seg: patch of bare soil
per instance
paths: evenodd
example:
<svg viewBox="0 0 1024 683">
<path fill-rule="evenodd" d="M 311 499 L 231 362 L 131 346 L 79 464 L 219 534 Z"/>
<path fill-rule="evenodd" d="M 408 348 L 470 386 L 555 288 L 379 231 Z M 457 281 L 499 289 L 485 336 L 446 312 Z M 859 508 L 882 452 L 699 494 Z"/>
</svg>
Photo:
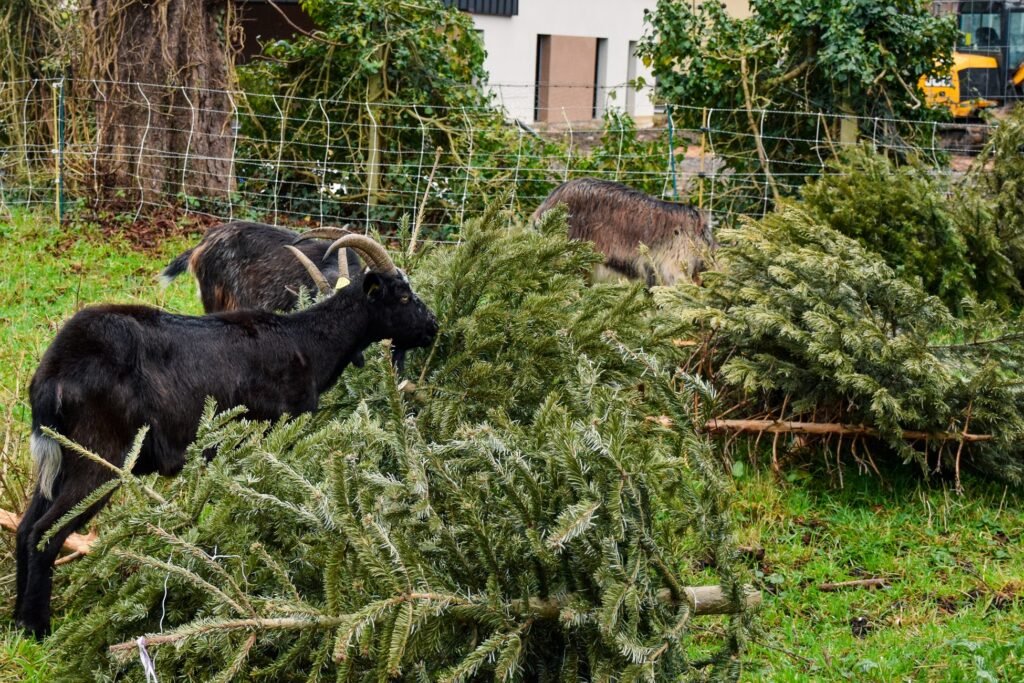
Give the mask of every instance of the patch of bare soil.
<svg viewBox="0 0 1024 683">
<path fill-rule="evenodd" d="M 188 212 L 180 207 L 163 207 L 144 212 L 134 219 L 136 207 L 115 202 L 106 204 L 100 209 L 94 209 L 81 218 L 97 225 L 105 237 L 113 239 L 122 239 L 133 249 L 146 253 L 157 251 L 162 243 L 168 239 L 176 237 L 201 234 L 210 226 L 224 222 L 220 219 L 206 214 Z"/>
</svg>

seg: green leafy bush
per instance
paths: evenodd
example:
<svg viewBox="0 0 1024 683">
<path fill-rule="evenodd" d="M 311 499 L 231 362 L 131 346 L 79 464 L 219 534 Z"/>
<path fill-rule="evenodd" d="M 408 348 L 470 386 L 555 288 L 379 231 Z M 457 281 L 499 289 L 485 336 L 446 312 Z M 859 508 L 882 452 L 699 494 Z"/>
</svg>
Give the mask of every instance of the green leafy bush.
<svg viewBox="0 0 1024 683">
<path fill-rule="evenodd" d="M 699 340 L 694 357 L 704 359 L 707 375 L 731 391 L 730 400 L 738 405 L 745 399 L 772 419 L 865 425 L 877 430 L 886 444 L 909 461 L 914 460 L 926 469 L 953 469 L 962 457 L 989 476 L 1024 483 L 1024 463 L 1018 443 L 1024 429 L 1024 404 L 1021 393 L 1021 334 L 1005 328 L 991 307 L 970 307 L 963 320 L 956 320 L 940 300 L 900 277 L 878 256 L 796 206 L 786 205 L 781 211 L 722 234 L 722 240 L 730 245 L 718 252 L 719 272 L 707 273 L 703 288 L 690 285 L 660 289 L 656 296 L 666 317 L 663 326 L 668 333 Z M 904 430 L 951 434 L 967 431 L 995 436 L 994 441 L 959 450 L 957 440 L 938 438 L 912 444 L 902 439 Z"/>
<path fill-rule="evenodd" d="M 443 326 L 436 345 L 409 363 L 421 376 L 413 393 L 399 391 L 386 353 L 372 354 L 365 368 L 347 373 L 317 415 L 270 425 L 230 420 L 208 408 L 185 470 L 157 500 L 132 477 L 125 477 L 123 500 L 102 516 L 100 546 L 72 569 L 73 581 L 60 600 L 73 616 L 55 636 L 61 678 L 143 680 L 134 639 L 145 632 L 160 677 L 207 680 L 484 681 L 735 679 L 750 616 L 730 616 L 722 634 L 690 638 L 691 613 L 676 597 L 680 585 L 710 577 L 701 560 L 714 557 L 714 573 L 732 597 L 740 595 L 725 488 L 709 463 L 709 444 L 691 428 L 690 397 L 654 361 L 627 351 L 625 341 L 649 337 L 650 302 L 641 290 L 619 286 L 586 287 L 580 273 L 597 259 L 587 246 L 567 241 L 564 212 L 550 212 L 538 229 L 509 226 L 506 217 L 493 212 L 466 230 L 462 245 L 438 249 L 412 265 L 417 288 L 432 305 Z M 667 415 L 676 429 L 645 419 L 653 411 Z M 212 446 L 219 456 L 206 466 L 200 454 Z M 124 641 L 129 646 L 110 656 L 106 647 Z"/>
<path fill-rule="evenodd" d="M 486 80 L 483 46 L 468 15 L 437 0 L 425 0 L 414 5 L 396 0 L 305 0 L 303 8 L 317 26 L 315 35 L 273 42 L 265 47 L 265 58 L 239 68 L 239 85 L 246 94 L 241 124 L 240 175 L 246 178 L 241 188 L 254 209 L 278 208 L 301 215 L 316 215 L 323 204 L 325 214 L 352 218 L 369 216 L 373 221 L 396 221 L 414 205 L 419 177 L 428 175 L 437 148 L 442 149 L 441 168 L 468 168 L 458 179 L 443 171 L 432 194 L 443 208 L 459 207 L 470 176 L 465 151 L 473 145 L 467 138 L 472 128 L 493 128 L 501 121 L 476 83 Z M 284 166 L 268 162 L 282 158 L 292 161 Z M 439 223 L 437 214 L 425 223 Z"/>
<path fill-rule="evenodd" d="M 744 213 L 759 210 L 761 202 L 795 194 L 810 168 L 819 167 L 822 151 L 845 139 L 843 117 L 850 116 L 853 131 L 862 126 L 876 139 L 893 140 L 897 148 L 912 148 L 919 139 L 931 140 L 932 126 L 914 126 L 911 120 L 936 120 L 949 116 L 943 109 L 921 107 L 922 95 L 915 85 L 921 75 L 947 71 L 958 31 L 949 16 L 933 16 L 930 3 L 919 0 L 839 2 L 832 0 L 751 0 L 749 17 L 735 18 L 718 2 L 695 3 L 660 0 L 648 17 L 648 29 L 639 51 L 654 73 L 660 98 L 676 105 L 679 126 L 698 130 L 706 125 L 707 110 L 713 110 L 714 149 L 738 173 L 721 188 L 732 191 L 728 201 Z M 759 140 L 769 164 L 763 162 L 755 140 Z M 759 175 L 743 181 L 740 176 L 751 173 Z M 728 186 L 737 182 L 745 182 L 743 189 Z"/>
</svg>

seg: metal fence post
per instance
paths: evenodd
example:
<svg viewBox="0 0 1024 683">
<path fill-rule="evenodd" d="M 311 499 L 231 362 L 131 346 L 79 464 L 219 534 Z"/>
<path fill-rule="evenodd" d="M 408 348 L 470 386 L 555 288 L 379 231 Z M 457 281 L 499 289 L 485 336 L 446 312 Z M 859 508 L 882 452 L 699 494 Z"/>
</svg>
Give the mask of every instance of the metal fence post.
<svg viewBox="0 0 1024 683">
<path fill-rule="evenodd" d="M 55 175 L 56 192 L 55 196 L 56 206 L 56 215 L 59 226 L 62 222 L 64 212 L 63 191 L 63 175 L 65 140 L 65 112 L 64 89 L 64 79 L 60 78 L 54 85 L 57 94 L 54 99 Z"/>
<path fill-rule="evenodd" d="M 673 194 L 674 202 L 679 200 L 678 182 L 677 178 L 674 139 L 674 130 L 672 105 L 667 103 L 666 107 L 668 127 L 669 147 L 669 163 L 672 182 Z"/>
</svg>

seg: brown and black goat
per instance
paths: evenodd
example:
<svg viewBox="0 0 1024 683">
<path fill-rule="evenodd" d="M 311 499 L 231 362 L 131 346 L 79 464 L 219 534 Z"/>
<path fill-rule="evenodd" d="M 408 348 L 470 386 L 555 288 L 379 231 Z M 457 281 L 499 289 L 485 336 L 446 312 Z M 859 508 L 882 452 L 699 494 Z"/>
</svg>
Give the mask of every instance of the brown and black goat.
<svg viewBox="0 0 1024 683">
<path fill-rule="evenodd" d="M 297 302 L 299 288 L 316 285 L 321 291 L 334 287 L 339 277 L 353 278 L 361 272 L 362 265 L 353 250 L 340 251 L 338 260 L 323 262 L 331 242 L 349 233 L 345 228 L 323 228 L 300 234 L 284 228 L 245 221 L 234 221 L 210 228 L 197 245 L 179 255 L 167 265 L 160 275 L 160 281 L 165 286 L 187 270 L 196 280 L 205 313 L 212 313 L 255 308 L 271 311 L 292 311 Z M 322 280 L 312 279 L 305 268 L 281 247 L 293 244 L 309 259 L 321 265 Z"/>
<path fill-rule="evenodd" d="M 297 305 L 299 288 L 315 285 L 321 294 L 330 294 L 340 277 L 349 282 L 362 276 L 362 265 L 355 250 L 340 249 L 336 261 L 324 258 L 332 241 L 350 233 L 346 228 L 324 227 L 300 234 L 281 227 L 245 221 L 235 221 L 211 227 L 198 244 L 182 253 L 169 263 L 158 277 L 164 288 L 177 276 L 187 271 L 195 278 L 205 313 L 213 313 L 256 308 L 271 311 L 291 311 Z M 322 265 L 311 271 L 281 247 L 288 247 L 297 256 Z M 394 349 L 394 361 L 400 371 L 404 364 L 406 349 Z M 363 367 L 363 359 L 360 354 L 352 363 L 358 367 Z"/>
<path fill-rule="evenodd" d="M 696 281 L 706 266 L 706 261 L 716 247 L 708 214 L 689 205 L 662 201 L 619 183 L 591 178 L 582 178 L 563 183 L 550 194 L 532 215 L 534 220 L 556 205 L 565 204 L 568 209 L 569 238 L 592 242 L 597 250 L 605 256 L 605 263 L 595 269 L 595 278 L 599 280 L 613 279 L 619 276 L 646 281 L 649 286 L 657 284 L 671 285 L 684 276 Z M 648 248 L 646 255 L 639 250 L 641 243 Z"/>
<path fill-rule="evenodd" d="M 246 406 L 248 418 L 266 420 L 313 411 L 322 393 L 332 386 L 353 358 L 373 342 L 389 338 L 404 349 L 429 345 L 439 330 L 435 316 L 414 293 L 406 276 L 395 266 L 382 246 L 363 235 L 346 235 L 329 246 L 327 254 L 346 247 L 360 252 L 370 268 L 364 275 L 308 309 L 284 315 L 254 309 L 194 317 L 171 314 L 155 308 L 129 305 L 101 305 L 84 309 L 68 320 L 45 352 L 29 386 L 32 415 L 31 452 L 37 464 L 38 480 L 31 502 L 19 526 L 16 543 L 17 574 L 16 623 L 39 638 L 49 630 L 53 563 L 64 540 L 106 505 L 104 497 L 53 534 L 41 550 L 37 546 L 54 524 L 113 475 L 108 469 L 64 446 L 43 431 L 45 426 L 121 467 L 140 428 L 150 427 L 132 472 L 174 475 L 184 466 L 186 448 L 194 439 L 206 397 L 212 397 L 220 408 Z"/>
</svg>

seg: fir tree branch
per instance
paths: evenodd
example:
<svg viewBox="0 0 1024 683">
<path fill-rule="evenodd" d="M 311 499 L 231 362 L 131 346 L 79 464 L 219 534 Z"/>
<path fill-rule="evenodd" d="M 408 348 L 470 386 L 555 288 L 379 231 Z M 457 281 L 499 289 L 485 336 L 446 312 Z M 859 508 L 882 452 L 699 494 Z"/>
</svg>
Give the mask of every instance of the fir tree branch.
<svg viewBox="0 0 1024 683">
<path fill-rule="evenodd" d="M 680 599 L 676 601 L 670 588 L 659 589 L 655 594 L 657 601 L 662 604 L 671 605 L 686 603 L 694 616 L 733 614 L 743 610 L 753 609 L 762 603 L 762 593 L 749 586 L 744 587 L 744 600 L 742 608 L 731 601 L 727 596 L 722 586 L 717 585 L 680 587 Z M 563 610 L 569 607 L 576 597 L 573 593 L 545 598 L 531 597 L 524 611 L 522 599 L 512 600 L 509 604 L 511 611 L 515 613 L 529 613 L 538 619 L 553 620 L 559 619 Z"/>
<path fill-rule="evenodd" d="M 153 524 L 147 523 L 146 528 L 155 535 L 163 539 L 169 544 L 180 549 L 200 561 L 228 584 L 240 602 L 252 616 L 256 617 L 256 612 L 245 593 L 226 570 L 201 548 L 178 537 Z"/>
<path fill-rule="evenodd" d="M 217 587 L 207 581 L 197 574 L 183 567 L 135 553 L 119 550 L 113 550 L 116 556 L 132 561 L 138 564 L 179 576 L 188 582 L 219 597 L 221 601 L 229 606 L 239 614 L 243 614 L 251 611 L 244 608 L 233 599 Z"/>
<path fill-rule="evenodd" d="M 261 631 L 282 630 L 328 629 L 337 627 L 345 622 L 346 617 L 322 617 L 315 619 L 282 617 L 280 618 L 254 618 L 223 621 L 211 621 L 183 627 L 173 632 L 164 634 L 153 634 L 144 636 L 147 647 L 179 642 L 186 639 L 222 631 L 249 630 Z M 108 651 L 114 653 L 132 650 L 138 647 L 137 639 L 110 645 Z"/>
<path fill-rule="evenodd" d="M 170 633 L 145 636 L 147 646 L 157 646 L 207 634 L 214 631 L 247 630 L 299 630 L 315 628 L 324 629 L 334 628 L 351 622 L 352 614 L 332 617 L 304 618 L 287 617 L 277 618 L 253 618 L 214 622 L 205 622 Z M 720 586 L 685 587 L 684 594 L 694 616 L 732 613 L 737 608 L 729 602 Z M 527 611 L 536 618 L 556 621 L 572 600 L 572 596 L 530 598 Z M 468 601 L 456 599 L 449 595 L 433 593 L 413 593 L 392 598 L 386 604 L 391 607 L 410 602 L 422 601 L 469 605 Z M 744 609 L 750 609 L 761 603 L 761 592 L 746 588 Z M 135 640 L 114 644 L 107 649 L 113 653 L 134 649 L 138 646 Z M 673 603 L 672 592 L 668 589 L 663 589 L 656 594 L 659 601 L 665 603 Z M 509 604 L 513 612 L 520 612 L 523 605 L 521 600 L 513 600 Z M 163 568 L 178 569 L 165 564 Z"/>
<path fill-rule="evenodd" d="M 930 345 L 929 348 L 939 350 L 965 350 L 988 346 L 992 346 L 1002 344 L 1011 344 L 1024 341 L 1024 331 L 1017 333 L 1011 333 L 991 338 L 977 340 L 968 342 L 940 345 Z"/>
<path fill-rule="evenodd" d="M 41 431 L 57 441 L 63 446 L 68 448 L 89 460 L 109 470 L 115 474 L 124 482 L 138 486 L 148 496 L 161 505 L 167 503 L 163 497 L 128 471 L 115 465 L 102 457 L 62 435 L 44 426 Z M 139 432 L 144 435 L 149 426 L 144 426 Z M 141 442 L 137 435 L 136 440 L 137 445 L 141 448 Z"/>
</svg>

